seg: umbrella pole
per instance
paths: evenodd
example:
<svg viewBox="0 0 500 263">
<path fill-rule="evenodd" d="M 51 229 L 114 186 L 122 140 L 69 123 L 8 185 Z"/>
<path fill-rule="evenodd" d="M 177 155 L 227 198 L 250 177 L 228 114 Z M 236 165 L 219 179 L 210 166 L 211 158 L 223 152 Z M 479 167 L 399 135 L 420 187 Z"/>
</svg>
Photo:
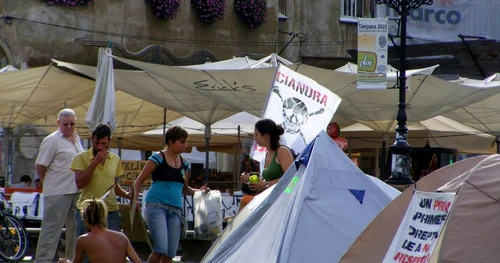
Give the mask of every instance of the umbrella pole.
<svg viewBox="0 0 500 263">
<path fill-rule="evenodd" d="M 9 175 L 8 171 L 9 159 L 9 138 L 10 128 L 4 128 L 3 131 L 3 135 L 2 144 L 4 152 L 4 158 L 3 171 L 4 181 L 5 187 L 9 186 L 8 181 L 9 183 Z"/>
<path fill-rule="evenodd" d="M 205 135 L 204 133 L 205 141 L 205 151 L 206 155 L 205 168 L 205 183 L 208 183 L 209 177 L 209 141 L 211 137 L 211 129 L 210 124 L 206 124 L 205 127 Z"/>
<path fill-rule="evenodd" d="M 239 174 L 241 171 L 241 152 L 240 154 L 241 148 L 240 138 L 241 128 L 239 124 L 237 128 L 238 133 L 237 148 L 236 155 L 237 153 L 237 168 L 235 172 L 237 180 L 237 189 L 239 189 L 241 188 L 240 183 L 240 178 Z"/>
<path fill-rule="evenodd" d="M 120 158 L 121 160 L 122 156 L 122 141 L 123 137 L 118 137 L 117 140 L 118 151 L 118 155 Z"/>
<path fill-rule="evenodd" d="M 163 141 L 165 141 L 166 126 L 167 110 L 168 109 L 164 108 L 163 121 Z"/>
<path fill-rule="evenodd" d="M 500 154 L 500 136 L 497 135 L 495 138 L 495 140 L 497 148 L 497 154 Z"/>
<path fill-rule="evenodd" d="M 385 174 L 385 160 L 387 152 L 386 150 L 387 140 L 388 138 L 387 134 L 384 134 L 383 137 L 382 145 L 382 149 L 380 163 L 381 171 L 381 175 L 380 179 L 383 180 L 385 180 L 386 179 Z"/>
</svg>

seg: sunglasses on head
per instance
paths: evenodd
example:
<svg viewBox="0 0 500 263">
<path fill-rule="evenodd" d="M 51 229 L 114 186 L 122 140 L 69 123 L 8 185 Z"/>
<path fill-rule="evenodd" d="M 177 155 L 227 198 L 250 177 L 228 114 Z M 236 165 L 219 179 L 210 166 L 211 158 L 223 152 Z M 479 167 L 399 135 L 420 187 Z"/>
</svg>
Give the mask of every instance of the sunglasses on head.
<svg viewBox="0 0 500 263">
<path fill-rule="evenodd" d="M 72 126 L 73 127 L 77 124 L 75 123 L 63 123 L 63 126 L 67 127 L 68 126 Z"/>
</svg>

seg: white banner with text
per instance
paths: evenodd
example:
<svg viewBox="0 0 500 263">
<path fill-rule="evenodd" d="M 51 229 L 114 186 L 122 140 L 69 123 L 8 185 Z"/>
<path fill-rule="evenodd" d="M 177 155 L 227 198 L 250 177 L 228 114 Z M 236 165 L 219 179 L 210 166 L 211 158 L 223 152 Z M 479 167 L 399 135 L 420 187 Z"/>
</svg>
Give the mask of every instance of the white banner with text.
<svg viewBox="0 0 500 263">
<path fill-rule="evenodd" d="M 320 131 L 326 129 L 338 107 L 342 99 L 313 80 L 294 71 L 280 64 L 277 69 L 263 112 L 262 119 L 272 119 L 278 124 L 282 124 L 286 134 L 281 136 L 281 143 L 291 148 L 298 154 L 318 135 Z M 263 163 L 265 156 L 267 150 L 263 147 L 258 147 L 254 141 L 251 154 L 252 158 Z"/>
<path fill-rule="evenodd" d="M 383 262 L 388 263 L 418 262 L 423 263 L 428 262 L 436 245 L 452 207 L 455 197 L 455 193 L 439 193 L 415 191 L 412 198 L 405 215 L 386 255 Z"/>
</svg>

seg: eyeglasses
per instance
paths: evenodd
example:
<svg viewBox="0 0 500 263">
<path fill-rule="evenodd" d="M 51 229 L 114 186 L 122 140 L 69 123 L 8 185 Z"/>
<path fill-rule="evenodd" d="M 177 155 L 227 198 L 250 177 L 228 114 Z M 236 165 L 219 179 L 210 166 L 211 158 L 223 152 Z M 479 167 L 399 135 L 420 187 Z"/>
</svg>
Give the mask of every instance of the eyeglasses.
<svg viewBox="0 0 500 263">
<path fill-rule="evenodd" d="M 69 126 L 73 127 L 77 124 L 75 123 L 63 123 L 63 126 L 68 127 Z"/>
</svg>

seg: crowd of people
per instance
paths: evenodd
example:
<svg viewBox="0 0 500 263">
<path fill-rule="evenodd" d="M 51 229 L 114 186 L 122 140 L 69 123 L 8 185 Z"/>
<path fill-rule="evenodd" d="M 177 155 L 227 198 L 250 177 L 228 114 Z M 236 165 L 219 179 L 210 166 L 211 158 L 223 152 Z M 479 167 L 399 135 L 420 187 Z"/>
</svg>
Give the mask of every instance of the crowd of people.
<svg viewBox="0 0 500 263">
<path fill-rule="evenodd" d="M 44 206 L 42 225 L 36 250 L 35 263 L 53 262 L 63 227 L 65 227 L 66 245 L 64 257 L 60 262 L 125 262 L 126 257 L 135 262 L 141 262 L 126 236 L 121 233 L 121 219 L 116 196 L 124 197 L 136 202 L 139 210 L 138 197 L 143 184 L 148 176 L 152 176 L 152 184 L 143 202 L 145 213 L 145 218 L 153 246 L 148 262 L 171 262 L 176 255 L 181 233 L 181 212 L 183 195 L 192 195 L 197 191 L 210 191 L 206 184 L 199 189 L 189 187 L 187 175 L 189 164 L 182 156 L 187 146 L 188 132 L 180 126 L 172 126 L 165 132 L 164 149 L 152 154 L 141 172 L 134 182 L 132 191 L 128 192 L 120 186 L 120 178 L 123 174 L 120 157 L 110 152 L 111 130 L 107 124 L 98 124 L 91 132 L 92 147 L 85 151 L 75 130 L 76 114 L 72 109 L 64 109 L 59 112 L 57 123 L 58 129 L 43 139 L 35 165 L 35 170 L 39 177 L 35 183 L 35 187 L 43 184 Z M 253 197 L 279 181 L 281 177 L 293 161 L 293 155 L 288 147 L 280 145 L 280 137 L 284 132 L 283 128 L 272 120 L 264 119 L 256 123 L 254 139 L 259 145 L 267 149 L 264 168 L 258 181 L 249 182 L 250 171 L 244 171 L 241 176 L 246 194 L 242 201 L 241 210 Z M 26 175 L 13 187 L 31 187 L 31 177 Z"/>
</svg>

